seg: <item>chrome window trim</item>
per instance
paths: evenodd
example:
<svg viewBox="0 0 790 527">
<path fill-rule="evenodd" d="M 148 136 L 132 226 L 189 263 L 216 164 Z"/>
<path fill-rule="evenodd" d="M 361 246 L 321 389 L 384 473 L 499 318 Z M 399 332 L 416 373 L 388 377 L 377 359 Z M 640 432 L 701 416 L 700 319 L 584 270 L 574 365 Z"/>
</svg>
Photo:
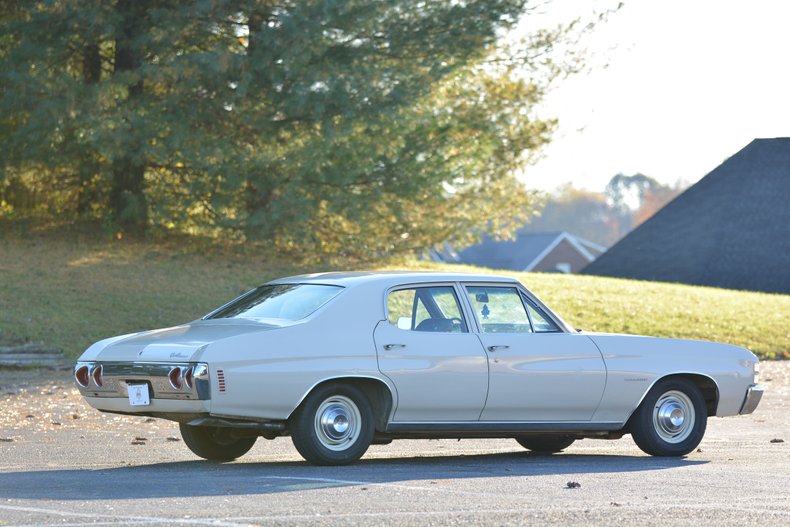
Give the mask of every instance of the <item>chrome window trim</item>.
<svg viewBox="0 0 790 527">
<path fill-rule="evenodd" d="M 388 300 L 391 293 L 403 290 L 438 287 L 444 287 L 452 289 L 461 315 L 464 317 L 464 322 L 466 326 L 466 330 L 459 333 L 447 332 L 440 333 L 449 335 L 468 334 L 472 334 L 477 332 L 470 322 L 469 313 L 463 300 L 462 289 L 459 288 L 459 283 L 450 281 L 446 282 L 423 282 L 395 285 L 384 290 L 383 301 L 383 321 L 399 330 L 389 320 L 389 311 Z"/>
<path fill-rule="evenodd" d="M 553 333 L 576 333 L 576 330 L 569 324 L 560 317 L 527 288 L 522 283 L 518 282 L 517 286 L 520 291 L 546 315 L 557 325 L 560 330 L 559 332 L 550 332 Z"/>
<path fill-rule="evenodd" d="M 531 319 L 521 296 L 519 285 L 515 282 L 482 283 L 478 282 L 463 282 L 462 285 L 464 289 L 464 296 L 471 312 L 473 313 L 476 321 L 479 334 L 483 334 L 482 325 L 473 306 L 469 297 L 469 287 L 480 287 L 513 290 L 518 297 L 523 309 L 529 325 L 530 332 L 509 333 L 503 332 L 498 334 L 517 334 L 521 335 L 530 334 L 534 334 L 534 330 L 532 324 Z"/>
<path fill-rule="evenodd" d="M 210 317 L 221 311 L 230 305 L 252 294 L 260 288 L 266 286 L 297 285 L 295 286 L 310 285 L 337 287 L 340 291 L 313 311 L 299 319 L 276 319 L 291 323 L 299 323 L 308 319 L 320 312 L 328 305 L 330 304 L 348 288 L 344 286 L 336 284 L 313 282 L 288 282 L 276 283 L 268 282 L 257 286 L 217 308 L 200 318 L 201 321 L 218 320 L 224 320 L 227 318 L 214 319 Z M 256 318 L 242 317 L 237 317 L 247 320 L 260 320 Z"/>
<path fill-rule="evenodd" d="M 526 296 L 528 300 L 535 304 L 559 329 L 559 331 L 547 332 L 538 332 L 541 334 L 550 334 L 577 333 L 574 329 L 551 310 L 532 293 L 519 281 L 514 280 L 512 281 L 498 281 L 494 282 L 478 281 L 461 281 L 457 282 L 458 286 L 463 290 L 462 300 L 469 312 L 473 314 L 476 329 L 475 333 L 482 333 L 479 323 L 467 295 L 466 286 L 483 287 L 516 288 L 518 292 Z M 532 326 L 533 331 L 530 333 L 520 333 L 523 334 L 537 334 Z M 529 317 L 529 312 L 524 306 L 528 316 Z"/>
<path fill-rule="evenodd" d="M 535 302 L 521 291 L 519 291 L 522 302 L 526 311 L 532 327 L 532 332 L 538 334 L 562 333 L 563 331 L 562 327 L 555 321 Z M 540 315 L 556 326 L 556 330 L 546 331 L 537 331 L 530 312 L 530 306 Z"/>
<path fill-rule="evenodd" d="M 240 295 L 234 298 L 217 308 L 206 314 L 198 320 L 208 320 L 213 315 L 218 312 L 222 310 L 231 304 L 243 298 L 248 296 L 258 289 L 259 285 Z"/>
</svg>

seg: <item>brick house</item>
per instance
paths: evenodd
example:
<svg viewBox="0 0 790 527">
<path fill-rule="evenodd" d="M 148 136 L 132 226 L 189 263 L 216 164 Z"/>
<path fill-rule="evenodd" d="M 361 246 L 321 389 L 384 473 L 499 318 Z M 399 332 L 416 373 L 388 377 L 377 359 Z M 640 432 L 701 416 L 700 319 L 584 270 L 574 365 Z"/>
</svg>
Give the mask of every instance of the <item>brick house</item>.
<svg viewBox="0 0 790 527">
<path fill-rule="evenodd" d="M 566 232 L 542 233 L 531 233 L 519 231 L 514 240 L 498 241 L 486 236 L 479 244 L 471 246 L 460 251 L 454 251 L 450 246 L 445 246 L 442 251 L 432 251 L 432 259 L 436 261 L 465 264 L 496 269 L 529 272 L 553 272 L 574 273 L 586 266 L 605 251 L 604 247 L 574 236 Z"/>
</svg>

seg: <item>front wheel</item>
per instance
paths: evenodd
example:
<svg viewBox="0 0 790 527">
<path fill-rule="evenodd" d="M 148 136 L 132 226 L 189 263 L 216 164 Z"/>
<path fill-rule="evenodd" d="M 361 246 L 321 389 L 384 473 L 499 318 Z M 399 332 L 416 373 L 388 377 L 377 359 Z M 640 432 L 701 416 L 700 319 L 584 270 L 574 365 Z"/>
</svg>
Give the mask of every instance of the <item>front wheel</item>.
<svg viewBox="0 0 790 527">
<path fill-rule="evenodd" d="M 193 453 L 207 460 L 222 461 L 231 461 L 247 453 L 255 443 L 257 437 L 235 437 L 233 428 L 202 426 L 191 426 L 181 423 L 179 427 L 184 442 Z"/>
<path fill-rule="evenodd" d="M 651 389 L 631 418 L 630 425 L 632 437 L 639 448 L 648 454 L 656 456 L 683 456 L 694 450 L 700 443 L 706 430 L 707 416 L 706 403 L 699 388 L 689 380 L 680 378 L 661 380 Z"/>
<path fill-rule="evenodd" d="M 574 443 L 575 439 L 559 436 L 526 436 L 522 437 L 517 437 L 516 440 L 520 445 L 529 450 L 538 453 L 548 454 L 553 453 L 560 452 Z"/>
<path fill-rule="evenodd" d="M 351 463 L 359 459 L 366 451 L 371 443 L 374 433 L 374 418 L 370 403 L 364 393 L 354 386 L 336 384 L 319 387 L 310 394 L 290 419 L 290 432 L 294 446 L 308 462 L 318 465 L 342 465 Z"/>
</svg>

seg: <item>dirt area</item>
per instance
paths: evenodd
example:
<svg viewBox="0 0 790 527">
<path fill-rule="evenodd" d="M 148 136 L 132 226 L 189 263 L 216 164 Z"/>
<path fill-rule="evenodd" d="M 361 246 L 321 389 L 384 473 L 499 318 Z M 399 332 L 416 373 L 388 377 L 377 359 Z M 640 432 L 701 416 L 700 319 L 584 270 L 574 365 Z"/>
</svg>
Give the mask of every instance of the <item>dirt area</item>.
<svg viewBox="0 0 790 527">
<path fill-rule="evenodd" d="M 33 370 L 0 370 L 0 403 L 4 411 L 0 415 L 0 441 L 7 442 L 54 438 L 64 430 L 85 432 L 98 431 L 118 433 L 129 429 L 129 436 L 140 437 L 136 431 L 143 426 L 147 434 L 167 430 L 169 441 L 180 441 L 176 427 L 172 422 L 156 419 L 108 414 L 97 411 L 86 404 L 73 383 L 70 371 Z"/>
</svg>

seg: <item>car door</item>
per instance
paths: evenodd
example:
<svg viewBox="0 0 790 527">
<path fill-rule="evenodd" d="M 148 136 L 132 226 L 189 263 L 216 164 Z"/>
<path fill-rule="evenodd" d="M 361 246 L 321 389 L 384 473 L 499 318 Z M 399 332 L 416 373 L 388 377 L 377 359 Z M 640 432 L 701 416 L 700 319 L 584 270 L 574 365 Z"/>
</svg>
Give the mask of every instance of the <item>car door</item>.
<svg viewBox="0 0 790 527">
<path fill-rule="evenodd" d="M 374 333 L 380 371 L 391 380 L 397 391 L 397 402 L 394 417 L 396 422 L 477 421 L 485 403 L 488 387 L 488 369 L 487 358 L 478 338 L 469 330 L 470 326 L 459 301 L 459 291 L 454 284 L 438 284 L 400 287 L 387 292 L 387 320 L 379 322 Z"/>
<path fill-rule="evenodd" d="M 600 402 L 606 384 L 606 370 L 602 355 L 591 339 L 581 334 L 565 332 L 547 313 L 514 285 L 465 285 L 466 296 L 472 309 L 479 330 L 478 335 L 487 353 L 490 373 L 488 398 L 481 416 L 481 421 L 589 421 Z"/>
</svg>

